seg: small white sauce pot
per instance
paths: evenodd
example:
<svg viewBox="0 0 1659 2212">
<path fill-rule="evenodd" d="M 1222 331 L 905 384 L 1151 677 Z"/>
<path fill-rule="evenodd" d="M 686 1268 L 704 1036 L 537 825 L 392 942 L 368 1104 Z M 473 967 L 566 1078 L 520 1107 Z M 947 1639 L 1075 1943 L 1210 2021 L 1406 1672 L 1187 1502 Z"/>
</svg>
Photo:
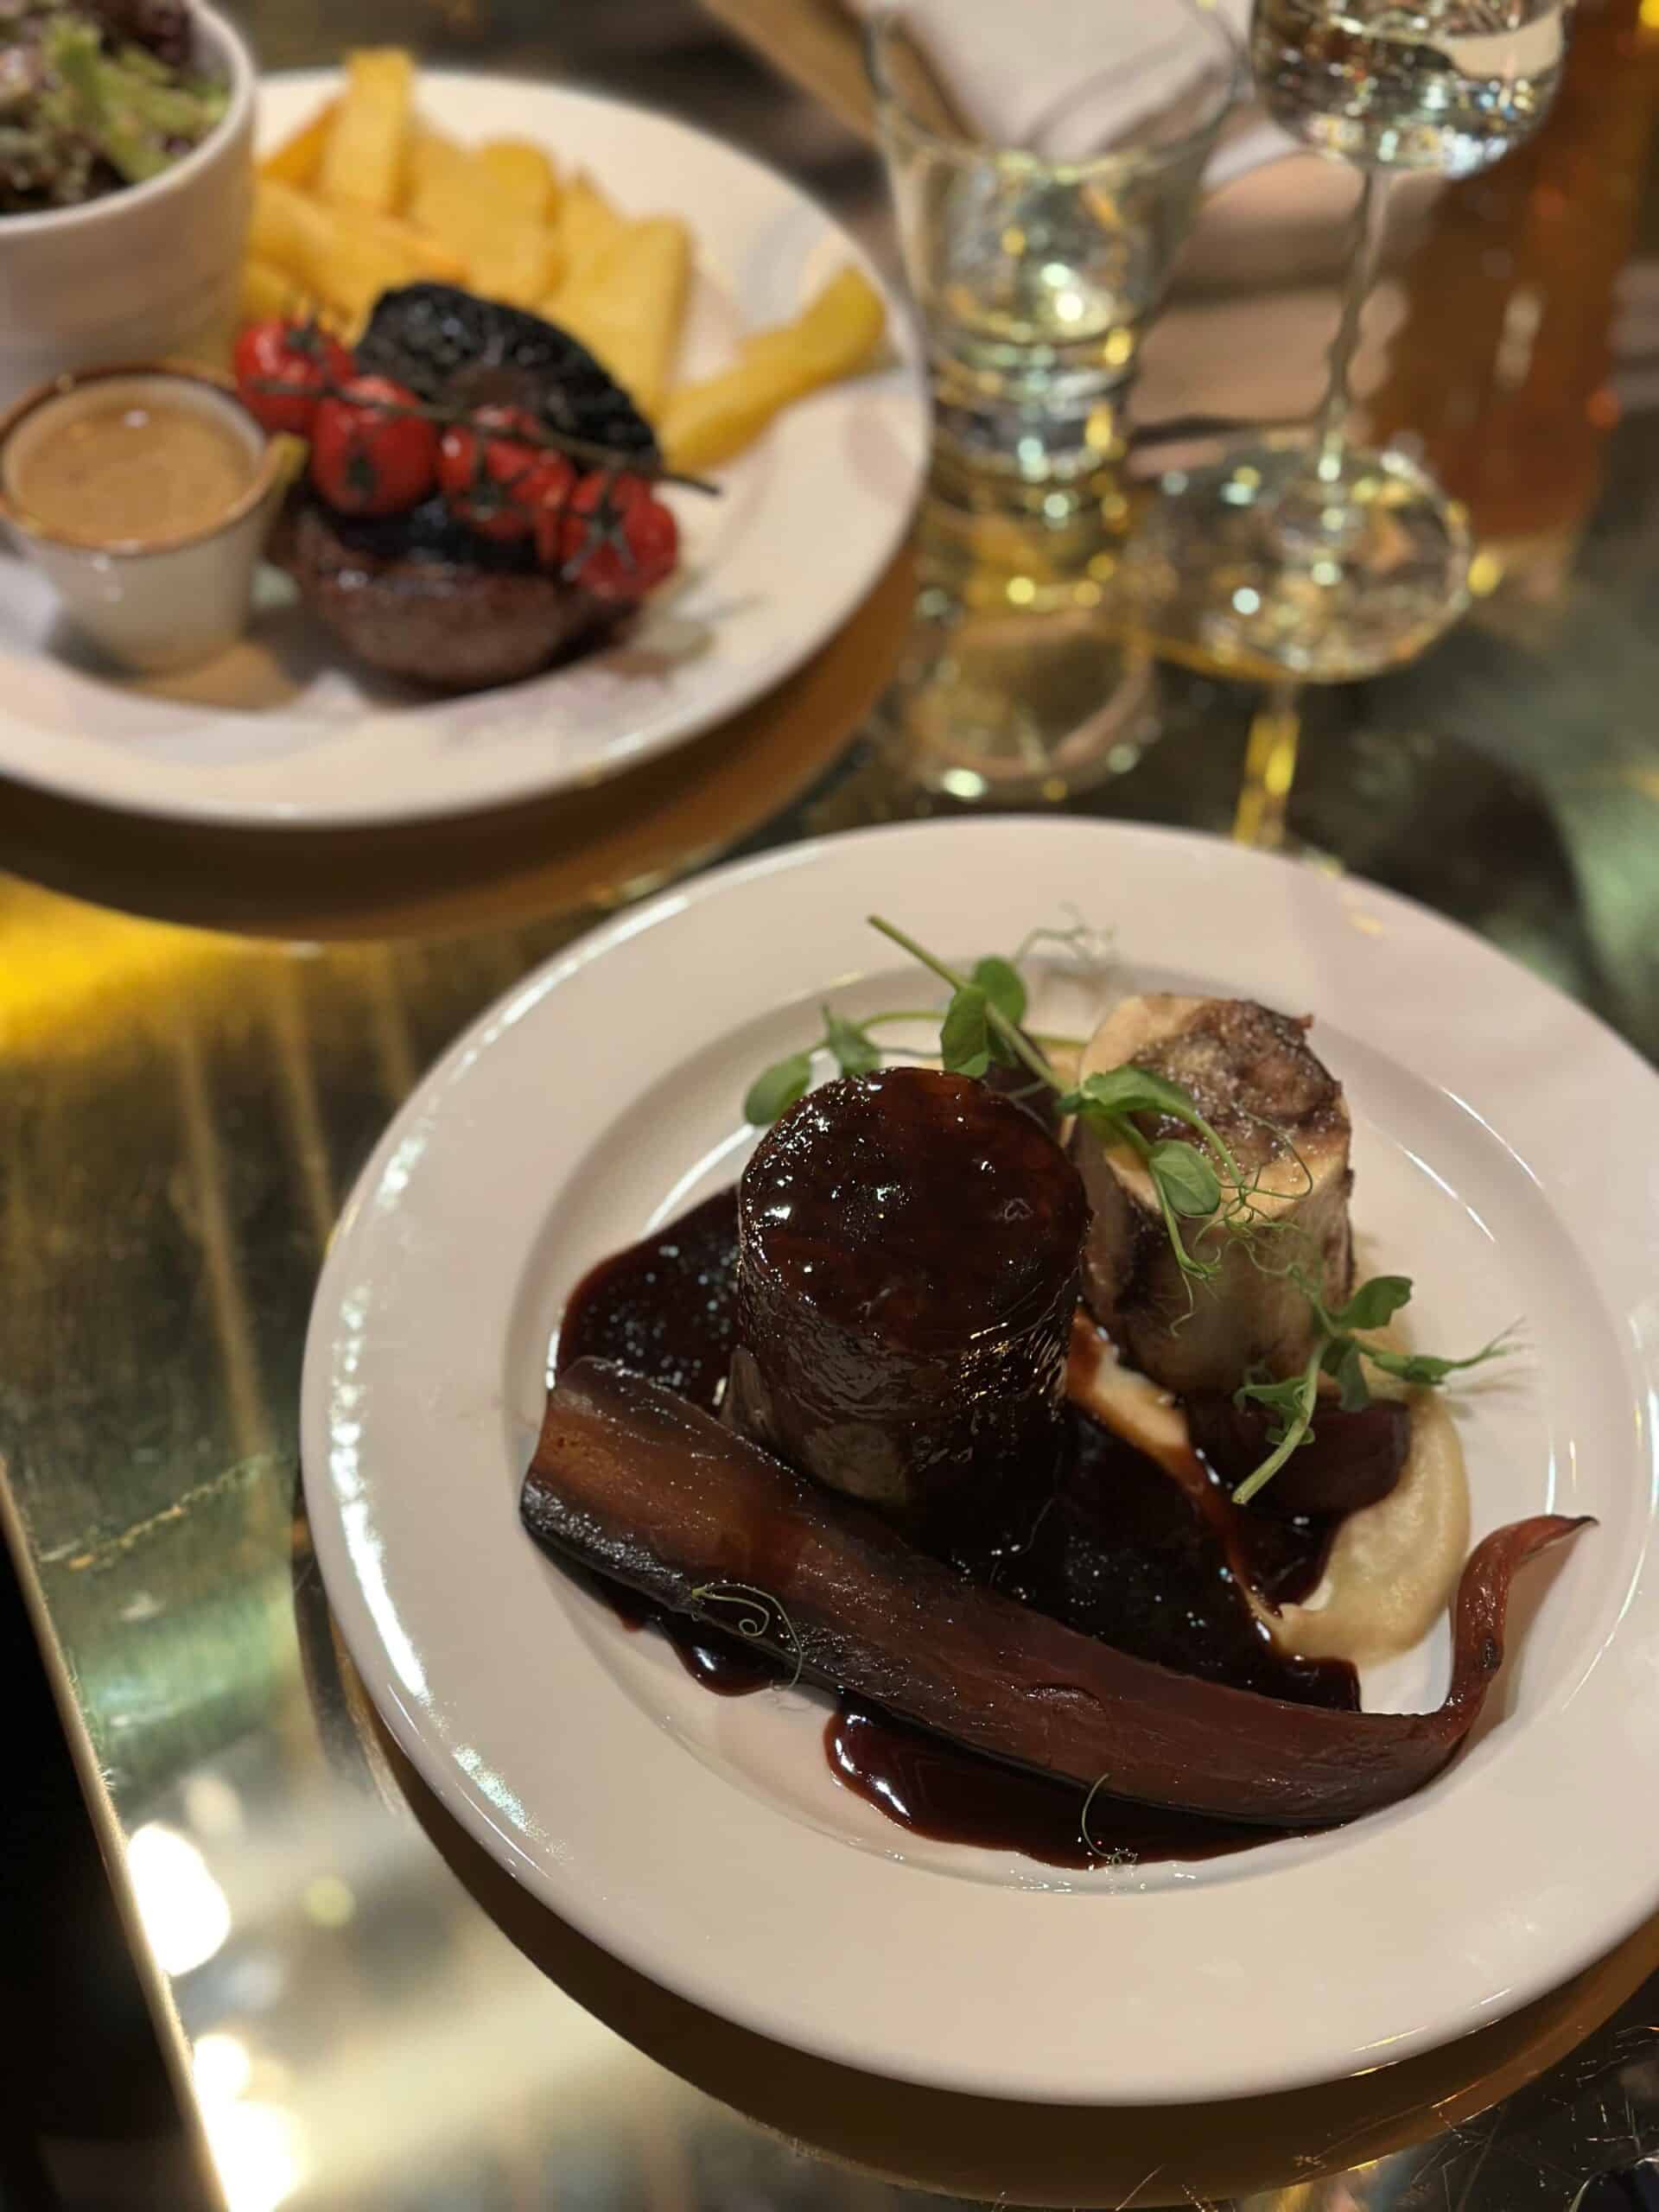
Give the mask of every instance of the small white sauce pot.
<svg viewBox="0 0 1659 2212">
<path fill-rule="evenodd" d="M 107 655 L 130 671 L 156 673 L 199 664 L 230 646 L 247 626 L 255 570 L 285 481 L 282 452 L 237 397 L 228 380 L 192 365 L 167 363 L 139 367 L 111 367 L 56 378 L 25 397 L 0 424 L 0 514 L 19 549 L 43 569 L 76 622 Z M 54 534 L 30 515 L 16 496 L 16 486 L 40 441 L 77 415 L 119 403 L 194 409 L 229 430 L 245 447 L 251 467 L 248 486 L 221 518 L 196 533 L 157 543 L 112 541 L 104 545 Z"/>
</svg>

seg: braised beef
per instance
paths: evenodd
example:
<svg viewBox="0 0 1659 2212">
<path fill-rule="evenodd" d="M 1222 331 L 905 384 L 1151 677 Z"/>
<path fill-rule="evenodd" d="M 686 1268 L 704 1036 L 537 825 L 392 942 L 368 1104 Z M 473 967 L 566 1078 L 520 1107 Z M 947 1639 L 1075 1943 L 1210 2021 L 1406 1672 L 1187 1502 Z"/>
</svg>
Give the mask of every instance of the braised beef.
<svg viewBox="0 0 1659 2212">
<path fill-rule="evenodd" d="M 979 1514 L 1007 1485 L 1046 1485 L 1058 1459 L 1065 1360 L 1086 1213 L 1079 1178 L 1061 1151 L 1024 1110 L 969 1078 L 915 1067 L 833 1081 L 802 1100 L 766 1134 L 740 1182 L 738 1338 L 728 1410 L 736 1424 L 808 1474 L 900 1516 L 916 1531 Z"/>
</svg>

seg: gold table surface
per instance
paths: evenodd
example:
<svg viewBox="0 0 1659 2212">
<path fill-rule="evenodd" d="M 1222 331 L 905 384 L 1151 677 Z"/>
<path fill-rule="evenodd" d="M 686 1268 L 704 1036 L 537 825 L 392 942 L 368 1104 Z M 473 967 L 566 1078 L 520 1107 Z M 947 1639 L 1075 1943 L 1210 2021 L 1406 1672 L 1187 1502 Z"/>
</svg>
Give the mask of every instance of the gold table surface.
<svg viewBox="0 0 1659 2212">
<path fill-rule="evenodd" d="M 1434 2059 L 1311 2096 L 1179 2117 L 1014 2113 L 906 2092 L 765 2048 L 628 1975 L 519 1898 L 389 1753 L 334 1642 L 298 1498 L 295 1414 L 303 1327 L 321 1253 L 352 1179 L 395 1106 L 462 1024 L 596 912 L 531 869 L 484 922 L 441 903 L 334 942 L 291 919 L 260 940 L 124 915 L 0 878 L 0 1495 L 185 2105 L 232 2212 L 569 2208 L 569 2212 L 871 2212 L 920 2200 L 884 2172 L 982 2198 L 1088 2204 L 1235 2202 L 1254 2212 L 1564 2212 L 1581 2180 L 1659 2143 L 1658 1941 L 1649 1929 L 1545 2006 Z M 1373 406 L 1430 429 L 1431 451 L 1473 499 L 1489 544 L 1474 615 L 1414 671 L 1310 702 L 1292 826 L 1323 853 L 1462 918 L 1592 1004 L 1649 1053 L 1659 1045 L 1659 635 L 1648 614 L 1659 570 L 1659 295 L 1651 83 L 1633 3 L 1608 0 L 1626 43 L 1591 55 L 1550 149 L 1511 186 L 1410 210 L 1372 374 Z M 871 158 L 840 126 L 767 78 L 679 0 L 331 6 L 268 0 L 245 11 L 273 66 L 328 59 L 348 36 L 407 36 L 446 60 L 576 74 L 671 105 L 790 166 L 880 244 L 884 219 Z M 1327 321 L 1332 172 L 1297 162 L 1239 189 L 1206 219 L 1148 359 L 1142 411 L 1282 413 L 1306 402 Z M 1080 802 L 1081 810 L 1227 828 L 1252 709 L 1248 692 L 1173 671 L 1162 682 L 1160 740 Z M 753 845 L 921 810 L 899 770 L 867 741 L 758 830 L 732 816 Z M 1472 444 L 1446 397 L 1459 360 L 1485 381 Z M 1585 1817 L 1652 1819 L 1652 1777 L 1630 1777 L 1627 1799 Z M 188 912 L 188 885 L 169 880 L 166 911 Z"/>
</svg>

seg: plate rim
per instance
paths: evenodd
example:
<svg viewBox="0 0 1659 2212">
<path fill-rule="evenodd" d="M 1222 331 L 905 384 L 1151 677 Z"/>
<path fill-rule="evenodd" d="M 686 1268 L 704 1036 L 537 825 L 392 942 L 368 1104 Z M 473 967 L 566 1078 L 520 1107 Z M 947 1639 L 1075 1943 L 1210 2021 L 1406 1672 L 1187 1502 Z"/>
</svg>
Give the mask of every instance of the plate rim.
<svg viewBox="0 0 1659 2212">
<path fill-rule="evenodd" d="M 610 919 L 531 971 L 464 1029 L 404 1103 L 361 1172 L 330 1245 L 308 1326 L 302 1389 L 302 1468 L 308 1510 L 330 1600 L 370 1694 L 418 1771 L 472 1834 L 553 1910 L 650 1979 L 775 2040 L 857 2069 L 926 2087 L 1030 2103 L 1081 2103 L 1095 2108 L 1186 2103 L 1291 2090 L 1395 2063 L 1521 2008 L 1610 1949 L 1659 1904 L 1659 1867 L 1641 1899 L 1587 1916 L 1572 1949 L 1553 1949 L 1545 1968 L 1522 1967 L 1499 1992 L 1462 2001 L 1454 2022 L 1437 2017 L 1389 2035 L 1327 2050 L 1319 2063 L 1276 2062 L 1247 2050 L 1231 2072 L 1135 2081 L 1128 2093 L 1102 2094 L 1100 2062 L 1071 2073 L 1020 2071 L 1020 2062 L 880 2049 L 772 2004 L 745 1987 L 697 1971 L 674 1971 L 603 1911 L 554 1879 L 537 1859 L 505 1834 L 486 1802 L 387 1681 L 385 1652 L 355 1580 L 323 1470 L 329 1426 L 327 1396 L 335 1298 L 366 1202 L 410 1132 L 497 1030 L 513 1027 L 570 978 L 626 942 L 647 937 L 709 900 L 733 894 L 765 875 L 833 866 L 836 857 L 876 845 L 939 844 L 949 830 L 957 857 L 969 836 L 996 836 L 1003 865 L 1014 865 L 1010 839 L 1052 837 L 1168 845 L 1224 868 L 1316 882 L 1297 862 L 1244 849 L 1192 830 L 1071 817 L 988 816 L 970 823 L 894 823 L 792 845 L 716 869 Z M 1455 940 L 1537 1005 L 1547 1005 L 1623 1064 L 1626 1076 L 1649 1093 L 1659 1078 L 1637 1051 L 1587 1008 L 1509 958 L 1475 931 L 1360 877 L 1325 883 L 1319 895 L 1357 893 L 1373 906 Z M 1643 1527 L 1643 1563 L 1654 1530 L 1651 1484 Z"/>
<path fill-rule="evenodd" d="M 90 788 L 86 779 L 54 773 L 49 744 L 42 741 L 44 758 L 28 764 L 0 761 L 0 775 L 56 799 L 101 808 L 112 814 L 187 827 L 297 834 L 396 830 L 460 821 L 612 781 L 718 728 L 795 674 L 849 622 L 882 576 L 911 527 L 925 485 L 931 437 L 931 404 L 920 344 L 908 306 L 861 243 L 817 194 L 749 149 L 664 107 L 593 87 L 508 71 L 448 65 L 422 68 L 420 80 L 439 106 L 457 90 L 481 87 L 618 111 L 707 143 L 813 212 L 883 297 L 893 359 L 887 366 L 918 435 L 906 497 L 895 503 L 886 532 L 861 582 L 830 602 L 756 682 L 745 678 L 728 699 L 691 713 L 652 739 L 621 741 L 605 759 L 552 777 L 528 776 L 505 787 L 449 798 L 435 793 L 387 807 L 358 801 L 296 802 L 274 798 L 245 800 L 192 793 L 148 803 L 139 793 Z M 260 103 L 268 90 L 293 99 L 324 95 L 340 80 L 340 67 L 323 66 L 259 72 L 256 86 L 256 156 L 265 130 Z M 359 714 L 340 722 L 341 733 L 380 711 L 365 702 Z"/>
</svg>

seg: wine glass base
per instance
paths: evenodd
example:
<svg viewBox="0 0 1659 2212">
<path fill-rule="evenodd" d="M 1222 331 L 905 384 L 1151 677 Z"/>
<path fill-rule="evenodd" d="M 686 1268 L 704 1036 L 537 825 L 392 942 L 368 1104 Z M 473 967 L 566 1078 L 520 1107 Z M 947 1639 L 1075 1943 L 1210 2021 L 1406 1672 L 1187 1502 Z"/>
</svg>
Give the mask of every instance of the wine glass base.
<svg viewBox="0 0 1659 2212">
<path fill-rule="evenodd" d="M 1134 766 L 1157 733 L 1155 668 L 1147 648 L 1112 633 L 1093 610 L 987 613 L 955 607 L 931 618 L 925 594 L 906 654 L 874 719 L 889 758 L 909 781 L 960 801 L 993 805 L 1058 803 Z"/>
<path fill-rule="evenodd" d="M 1235 448 L 1209 465 L 1166 471 L 1125 556 L 1126 583 L 1141 620 L 1161 649 L 1236 675 L 1315 682 L 1353 681 L 1410 661 L 1444 632 L 1467 605 L 1471 542 L 1465 512 L 1405 454 L 1351 448 L 1322 455 L 1312 434 L 1297 431 Z"/>
</svg>

